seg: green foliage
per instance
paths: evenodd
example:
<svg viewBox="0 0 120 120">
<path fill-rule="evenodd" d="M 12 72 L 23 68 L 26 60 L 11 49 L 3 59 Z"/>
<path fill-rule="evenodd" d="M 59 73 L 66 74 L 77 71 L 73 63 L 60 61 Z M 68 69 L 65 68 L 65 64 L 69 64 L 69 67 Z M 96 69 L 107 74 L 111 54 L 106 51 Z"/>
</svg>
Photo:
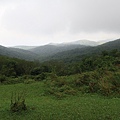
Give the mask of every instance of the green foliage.
<svg viewBox="0 0 120 120">
<path fill-rule="evenodd" d="M 0 119 L 3 120 L 35 120 L 60 120 L 109 120 L 119 120 L 120 116 L 120 98 L 111 98 L 105 97 L 95 94 L 78 94 L 75 96 L 71 95 L 63 98 L 59 100 L 49 95 L 44 95 L 43 97 L 43 93 L 46 88 L 44 85 L 44 82 L 36 82 L 32 84 L 24 84 L 6 85 L 1 85 L 0 88 Z M 27 109 L 26 111 L 22 110 L 21 112 L 11 112 L 10 109 L 10 99 L 12 91 L 16 91 L 16 93 L 23 90 L 27 91 L 27 96 L 25 100 L 25 104 L 27 105 Z M 77 77 L 77 75 L 73 76 L 71 76 L 64 79 L 69 79 L 71 81 Z M 60 94 L 56 94 L 60 97 Z M 17 93 L 16 96 L 18 96 Z"/>
<path fill-rule="evenodd" d="M 30 62 L 22 60 L 4 57 L 0 56 L 0 62 L 3 64 L 0 64 L 0 68 L 1 78 L 0 77 L 1 83 L 8 84 L 22 83 L 21 82 L 28 84 L 31 83 L 35 81 L 40 81 L 44 80 L 48 86 L 49 88 L 50 94 L 52 93 L 57 94 L 61 96 L 66 94 L 72 94 L 76 93 L 80 91 L 90 93 L 99 93 L 108 96 L 114 93 L 119 95 L 119 82 L 120 76 L 119 78 L 120 70 L 120 53 L 117 49 L 110 51 L 103 51 L 101 54 L 97 55 L 93 55 L 86 57 L 83 59 L 79 61 L 70 63 L 65 63 L 62 61 L 57 61 L 55 60 L 42 63 L 36 62 Z M 72 77 L 69 75 L 73 75 L 78 74 L 78 75 L 79 76 L 71 80 L 66 80 Z M 66 76 L 64 77 L 59 77 L 61 76 Z"/>
<path fill-rule="evenodd" d="M 4 75 L 0 75 L 0 82 L 2 83 L 6 81 L 7 81 L 7 77 Z"/>
<path fill-rule="evenodd" d="M 26 84 L 30 84 L 35 82 L 35 80 L 31 79 L 27 79 L 23 82 Z"/>
<path fill-rule="evenodd" d="M 67 95 L 76 95 L 77 92 L 76 91 L 70 84 L 69 82 L 65 81 L 65 79 L 61 77 L 57 77 L 55 74 L 51 74 L 49 79 L 45 82 L 47 89 L 46 88 L 46 93 L 49 94 L 53 95 L 58 98 L 61 98 L 66 96 Z"/>
<path fill-rule="evenodd" d="M 113 41 L 94 47 L 87 46 L 87 47 L 82 48 L 78 48 L 62 52 L 56 54 L 52 56 L 49 57 L 52 59 L 65 61 L 63 62 L 67 63 L 77 62 L 79 61 L 85 57 L 88 56 L 101 54 L 101 53 L 103 50 L 106 55 L 108 51 L 108 54 L 110 50 L 111 51 L 115 49 L 120 50 L 120 39 Z"/>
<path fill-rule="evenodd" d="M 16 78 L 12 77 L 7 77 L 7 80 L 2 83 L 3 84 L 12 84 L 23 83 L 24 81 L 25 80 L 20 77 L 17 78 L 16 76 Z"/>
<path fill-rule="evenodd" d="M 14 95 L 12 92 L 11 99 L 11 103 L 10 108 L 11 112 L 19 112 L 27 109 L 25 102 L 25 92 L 23 92 L 16 94 L 16 91 Z"/>
<path fill-rule="evenodd" d="M 32 62 L 11 58 L 0 56 L 0 80 L 1 84 L 0 91 L 1 91 L 0 98 L 0 102 L 4 104 L 0 104 L 0 118 L 4 120 L 4 118 L 8 120 L 9 116 L 11 120 L 16 119 L 50 119 L 55 120 L 60 118 L 63 119 L 89 119 L 93 120 L 100 119 L 106 119 L 104 120 L 111 119 L 118 120 L 119 116 L 119 109 L 120 87 L 120 51 L 116 50 L 109 51 L 104 51 L 98 55 L 92 55 L 80 60 L 80 59 L 75 60 L 65 63 L 62 61 L 50 61 L 42 63 Z M 21 114 L 19 118 L 16 114 L 9 114 L 7 109 L 9 101 L 8 102 L 8 97 L 10 97 L 10 92 L 15 91 L 21 89 L 22 91 L 25 87 L 27 91 L 30 91 L 27 99 L 30 109 L 24 114 L 24 118 Z M 22 111 L 26 110 L 26 106 L 25 102 L 24 95 L 20 93 L 18 94 L 15 93 L 11 98 L 11 108 L 10 108 L 12 112 Z M 16 85 L 3 85 L 5 84 L 14 84 Z M 62 100 L 53 99 L 54 97 Z M 104 96 L 99 96 L 98 98 L 98 94 L 102 95 Z M 15 84 L 16 83 L 22 83 L 20 84 Z M 103 103 L 100 101 L 104 101 Z"/>
<path fill-rule="evenodd" d="M 37 75 L 41 74 L 45 72 L 50 72 L 49 68 L 47 67 L 49 66 L 42 66 L 34 68 L 31 72 L 31 75 Z"/>
<path fill-rule="evenodd" d="M 10 77 L 12 76 L 13 77 L 14 76 L 15 77 L 23 75 L 30 74 L 31 69 L 32 69 L 37 65 L 33 62 L 31 62 L 23 60 L 13 58 L 3 57 L 5 56 L 0 56 L 0 73 L 3 75 Z"/>
<path fill-rule="evenodd" d="M 101 72 L 99 71 L 83 72 L 85 73 L 70 76 L 66 76 L 62 77 L 53 76 L 46 81 L 45 83 L 48 89 L 46 89 L 47 93 L 51 94 L 56 96 L 57 92 L 60 96 L 70 95 L 74 95 L 80 92 L 85 93 L 95 93 L 100 94 L 106 96 L 114 96 L 119 97 L 120 95 L 120 77 L 120 72 L 107 71 L 105 70 Z"/>
</svg>

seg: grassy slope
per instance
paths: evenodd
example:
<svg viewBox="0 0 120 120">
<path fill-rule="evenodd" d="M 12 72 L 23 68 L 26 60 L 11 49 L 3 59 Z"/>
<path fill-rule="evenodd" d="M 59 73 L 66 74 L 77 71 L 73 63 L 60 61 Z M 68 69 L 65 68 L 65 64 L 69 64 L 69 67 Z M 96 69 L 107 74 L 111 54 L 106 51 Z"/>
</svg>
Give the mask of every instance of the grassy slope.
<svg viewBox="0 0 120 120">
<path fill-rule="evenodd" d="M 3 120 L 50 120 L 119 120 L 120 118 L 120 98 L 115 98 L 109 99 L 111 98 L 106 98 L 96 95 L 85 95 L 71 96 L 64 98 L 61 100 L 59 100 L 51 96 L 43 96 L 44 91 L 44 87 L 42 82 L 38 82 L 40 83 L 25 84 L 5 85 L 1 85 L 0 88 L 0 119 Z M 18 113 L 10 113 L 9 109 L 10 103 L 11 92 L 14 91 L 23 91 L 21 90 L 25 90 L 27 94 L 26 101 L 27 107 L 28 105 L 28 109 L 26 112 Z"/>
</svg>

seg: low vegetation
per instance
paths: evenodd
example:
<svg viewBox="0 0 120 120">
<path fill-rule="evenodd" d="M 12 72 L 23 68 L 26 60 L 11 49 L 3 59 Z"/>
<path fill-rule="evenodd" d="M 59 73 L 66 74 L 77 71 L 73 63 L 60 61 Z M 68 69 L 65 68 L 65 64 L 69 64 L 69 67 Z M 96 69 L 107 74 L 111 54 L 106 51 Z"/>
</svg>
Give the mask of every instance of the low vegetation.
<svg viewBox="0 0 120 120">
<path fill-rule="evenodd" d="M 110 98 L 102 96 L 95 94 L 83 94 L 71 95 L 61 98 L 63 99 L 57 99 L 59 98 L 49 95 L 45 95 L 44 90 L 47 88 L 44 86 L 44 82 L 37 82 L 30 84 L 26 84 L 22 83 L 9 85 L 1 85 L 0 88 L 1 93 L 0 96 L 0 118 L 3 120 L 27 120 L 25 119 L 34 120 L 119 120 L 120 110 L 120 99 L 118 98 Z M 26 95 L 25 99 L 27 108 L 25 111 L 13 112 L 10 111 L 11 101 L 11 95 L 12 91 L 16 91 L 17 94 L 23 90 L 26 91 Z"/>
</svg>

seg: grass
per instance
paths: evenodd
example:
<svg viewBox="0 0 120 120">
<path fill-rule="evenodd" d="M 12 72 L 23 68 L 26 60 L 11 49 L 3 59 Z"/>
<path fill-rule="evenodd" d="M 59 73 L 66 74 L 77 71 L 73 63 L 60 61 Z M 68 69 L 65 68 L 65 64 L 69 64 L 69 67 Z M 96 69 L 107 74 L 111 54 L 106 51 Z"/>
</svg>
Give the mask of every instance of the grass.
<svg viewBox="0 0 120 120">
<path fill-rule="evenodd" d="M 26 84 L 20 83 L 22 84 L 6 85 L 0 85 L 0 120 L 120 120 L 120 98 L 107 98 L 100 96 L 96 94 L 81 94 L 74 96 L 69 96 L 59 100 L 59 99 L 49 95 L 44 95 L 44 90 L 45 88 L 43 82 L 36 82 L 31 84 Z M 13 91 L 20 92 L 24 90 L 26 94 L 26 100 L 27 110 L 22 112 L 16 113 L 11 113 L 10 110 L 10 104 L 11 94 Z"/>
</svg>

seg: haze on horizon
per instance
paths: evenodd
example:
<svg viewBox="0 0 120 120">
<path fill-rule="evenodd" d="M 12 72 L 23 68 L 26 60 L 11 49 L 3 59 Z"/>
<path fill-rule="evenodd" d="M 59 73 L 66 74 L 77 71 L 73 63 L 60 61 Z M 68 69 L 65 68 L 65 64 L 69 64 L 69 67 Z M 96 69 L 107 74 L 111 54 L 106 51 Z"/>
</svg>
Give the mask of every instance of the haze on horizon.
<svg viewBox="0 0 120 120">
<path fill-rule="evenodd" d="M 70 42 L 83 39 L 91 40 L 96 41 L 108 39 L 115 39 L 120 38 L 120 9 L 119 4 L 120 6 L 120 0 L 0 0 L 0 45 L 8 46 L 23 45 L 30 45 L 32 46 L 37 45 L 42 45 L 50 43 L 55 43 Z"/>
</svg>

